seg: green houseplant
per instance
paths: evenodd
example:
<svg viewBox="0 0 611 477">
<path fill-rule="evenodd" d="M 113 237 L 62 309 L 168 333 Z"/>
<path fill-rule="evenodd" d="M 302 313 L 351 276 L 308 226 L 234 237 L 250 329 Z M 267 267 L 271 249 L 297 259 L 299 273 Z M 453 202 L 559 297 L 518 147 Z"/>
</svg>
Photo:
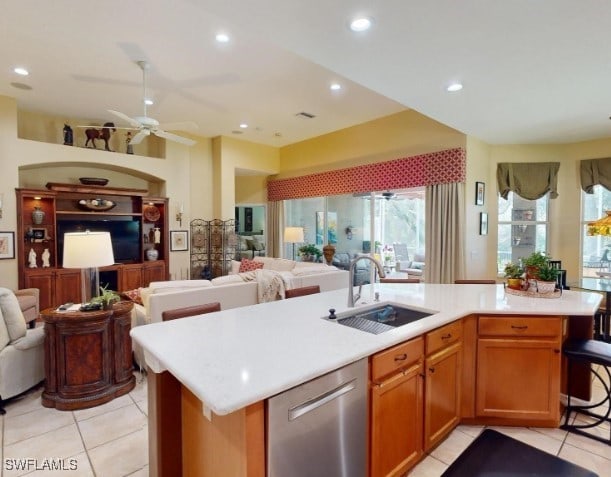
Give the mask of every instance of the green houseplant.
<svg viewBox="0 0 611 477">
<path fill-rule="evenodd" d="M 536 251 L 531 254 L 527 257 L 522 259 L 522 264 L 526 273 L 526 279 L 539 279 L 538 270 L 542 267 L 548 266 L 549 258 L 545 253 L 540 251 Z"/>
<path fill-rule="evenodd" d="M 504 270 L 505 276 L 507 279 L 508 287 L 514 289 L 522 289 L 522 276 L 524 271 L 520 265 L 510 262 L 505 265 Z"/>
<path fill-rule="evenodd" d="M 318 261 L 322 255 L 322 251 L 313 244 L 305 244 L 298 249 L 300 255 L 304 261 Z"/>
<path fill-rule="evenodd" d="M 120 300 L 119 294 L 114 291 L 107 289 L 108 285 L 104 286 L 104 287 L 100 286 L 100 295 L 96 297 L 92 298 L 91 303 L 100 303 L 103 309 L 110 309 L 114 303 Z"/>
<path fill-rule="evenodd" d="M 540 293 L 549 293 L 554 291 L 556 285 L 556 281 L 558 274 L 558 270 L 550 266 L 548 262 L 544 265 L 539 267 L 538 272 L 537 288 Z"/>
</svg>

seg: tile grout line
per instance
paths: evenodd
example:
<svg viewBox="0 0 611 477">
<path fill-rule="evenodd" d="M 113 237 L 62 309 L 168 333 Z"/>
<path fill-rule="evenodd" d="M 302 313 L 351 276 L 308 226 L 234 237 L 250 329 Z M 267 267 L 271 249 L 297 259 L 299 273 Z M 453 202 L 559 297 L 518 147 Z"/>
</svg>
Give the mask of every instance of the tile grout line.
<svg viewBox="0 0 611 477">
<path fill-rule="evenodd" d="M 84 438 L 82 432 L 80 428 L 79 422 L 76 417 L 74 411 L 71 411 L 72 416 L 75 422 L 81 441 L 85 454 L 90 465 L 91 470 L 93 474 L 93 477 L 97 477 L 97 474 L 92 462 L 91 457 L 84 441 Z"/>
</svg>

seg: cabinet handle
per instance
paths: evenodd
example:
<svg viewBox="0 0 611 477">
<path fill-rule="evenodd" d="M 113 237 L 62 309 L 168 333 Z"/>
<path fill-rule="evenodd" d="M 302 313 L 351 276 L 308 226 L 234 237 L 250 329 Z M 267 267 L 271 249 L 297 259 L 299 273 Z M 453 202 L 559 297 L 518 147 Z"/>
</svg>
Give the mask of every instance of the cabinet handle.
<svg viewBox="0 0 611 477">
<path fill-rule="evenodd" d="M 441 339 L 444 340 L 450 339 L 452 336 L 452 334 L 450 333 L 447 334 L 442 336 Z"/>
<path fill-rule="evenodd" d="M 520 330 L 525 330 L 529 327 L 526 325 L 519 326 L 515 325 L 511 325 L 512 330 L 513 329 Z"/>
<path fill-rule="evenodd" d="M 558 354 L 559 352 L 560 354 L 560 349 L 554 349 L 554 351 L 553 349 L 554 353 Z"/>
<path fill-rule="evenodd" d="M 400 355 L 397 355 L 394 357 L 394 361 L 403 361 L 407 359 L 407 355 L 408 354 L 404 353 Z"/>
<path fill-rule="evenodd" d="M 429 370 L 431 374 L 435 372 L 435 367 L 430 367 Z"/>
</svg>

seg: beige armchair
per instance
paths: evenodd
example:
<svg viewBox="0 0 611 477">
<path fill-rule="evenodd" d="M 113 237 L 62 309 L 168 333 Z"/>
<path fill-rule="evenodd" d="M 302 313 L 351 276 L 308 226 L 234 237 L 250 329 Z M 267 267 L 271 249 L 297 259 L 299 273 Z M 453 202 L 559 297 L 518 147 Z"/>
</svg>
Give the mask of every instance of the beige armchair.
<svg viewBox="0 0 611 477">
<path fill-rule="evenodd" d="M 21 289 L 14 292 L 25 320 L 28 325 L 31 328 L 35 327 L 36 321 L 39 315 L 40 310 L 39 307 L 39 289 L 35 288 L 28 288 L 26 289 Z"/>
<path fill-rule="evenodd" d="M 13 397 L 29 389 L 44 380 L 44 327 L 28 329 L 18 300 L 14 292 L 5 288 L 0 288 L 0 414 L 4 414 L 3 402 L 7 399 Z"/>
</svg>

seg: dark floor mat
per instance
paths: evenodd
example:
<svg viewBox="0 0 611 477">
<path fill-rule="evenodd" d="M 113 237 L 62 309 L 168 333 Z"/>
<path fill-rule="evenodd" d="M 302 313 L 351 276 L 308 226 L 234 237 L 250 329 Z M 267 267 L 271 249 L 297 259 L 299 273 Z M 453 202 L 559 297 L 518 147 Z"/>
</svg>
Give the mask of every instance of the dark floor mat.
<svg viewBox="0 0 611 477">
<path fill-rule="evenodd" d="M 493 430 L 485 429 L 450 466 L 442 475 L 442 477 L 513 477 L 517 476 L 530 477 L 598 477 L 598 474 L 578 466 Z"/>
</svg>

